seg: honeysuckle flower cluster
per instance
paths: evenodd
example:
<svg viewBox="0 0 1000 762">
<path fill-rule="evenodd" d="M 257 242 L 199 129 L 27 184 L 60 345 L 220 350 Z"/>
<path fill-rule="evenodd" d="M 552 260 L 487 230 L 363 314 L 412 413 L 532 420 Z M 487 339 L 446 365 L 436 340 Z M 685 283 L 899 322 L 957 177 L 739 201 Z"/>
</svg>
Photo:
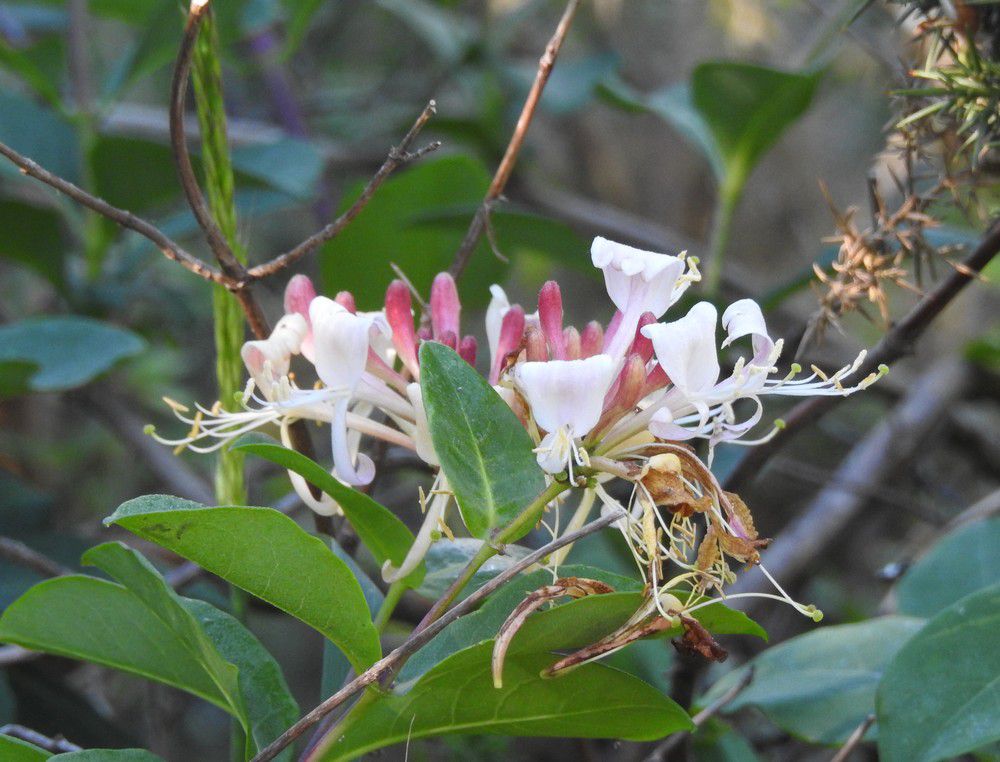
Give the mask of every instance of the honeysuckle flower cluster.
<svg viewBox="0 0 1000 762">
<path fill-rule="evenodd" d="M 784 376 L 777 371 L 783 341 L 771 339 L 760 307 L 748 298 L 733 303 L 721 313 L 722 344 L 718 344 L 719 315 L 713 303 L 699 302 L 675 320 L 660 320 L 700 277 L 695 258 L 649 252 L 597 237 L 591 248 L 592 263 L 601 271 L 615 311 L 606 325 L 594 319 L 581 329 L 565 324 L 560 286 L 552 280 L 541 287 L 536 310 L 529 314 L 495 285 L 484 322 L 489 355 L 485 376 L 522 422 L 534 442 L 537 461 L 547 476 L 581 488 L 579 507 L 562 532 L 580 528 L 596 503 L 622 517 L 614 525 L 623 533 L 648 586 L 648 603 L 627 624 L 578 658 L 591 659 L 659 628 L 683 625 L 690 647 L 710 653 L 690 613 L 714 602 L 734 576 L 728 562 L 758 563 L 761 545 L 748 509 L 737 496 L 724 492 L 686 440 L 707 440 L 709 455 L 719 442 L 756 443 L 744 437 L 761 422 L 765 395 L 847 395 L 871 385 L 886 369 L 848 384 L 865 357 L 828 376 L 816 368 L 804 378 L 796 365 Z M 461 330 L 461 307 L 454 279 L 445 272 L 434 279 L 427 304 L 417 314 L 413 302 L 419 298 L 402 279 L 388 285 L 382 311 L 359 312 L 350 293 L 321 297 L 306 276 L 293 277 L 285 290 L 285 313 L 267 339 L 247 342 L 241 352 L 250 376 L 236 412 L 197 406 L 194 411 L 171 401 L 175 414 L 191 428 L 185 437 L 159 442 L 207 453 L 252 430 L 275 425 L 285 445 L 290 446 L 289 426 L 300 420 L 329 425 L 334 477 L 353 487 L 371 483 L 376 466 L 363 451 L 364 440 L 371 437 L 413 451 L 434 470 L 439 469 L 421 397 L 419 346 L 431 340 L 451 347 L 474 368 L 477 363 L 477 340 Z M 412 571 L 444 526 L 451 497 L 446 480 L 439 473 L 428 502 L 420 497 L 425 519 L 406 561 L 397 569 L 388 564 L 382 573 L 390 582 Z M 337 514 L 338 507 L 330 497 L 315 498 L 299 475 L 289 475 L 304 503 L 320 514 Z M 621 505 L 604 487 L 614 477 L 634 483 L 629 505 Z M 724 375 L 718 352 L 745 340 L 748 346 Z M 561 499 L 553 502 L 543 523 L 558 535 Z M 811 617 L 818 613 L 789 599 L 775 582 L 779 597 Z M 576 591 L 600 589 L 596 584 L 581 582 L 562 587 Z M 563 551 L 552 558 L 553 575 L 564 556 Z"/>
</svg>

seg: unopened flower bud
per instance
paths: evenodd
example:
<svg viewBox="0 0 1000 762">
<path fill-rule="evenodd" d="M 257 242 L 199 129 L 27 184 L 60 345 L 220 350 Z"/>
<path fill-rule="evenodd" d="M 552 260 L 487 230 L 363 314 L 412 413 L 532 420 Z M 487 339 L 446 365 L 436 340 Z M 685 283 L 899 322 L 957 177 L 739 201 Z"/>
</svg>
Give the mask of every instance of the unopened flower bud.
<svg viewBox="0 0 1000 762">
<path fill-rule="evenodd" d="M 497 383 L 509 355 L 518 350 L 524 337 L 525 327 L 525 317 L 523 309 L 518 305 L 511 306 L 502 319 L 495 354 L 492 361 L 489 380 L 492 385 Z"/>
<path fill-rule="evenodd" d="M 581 357 L 585 358 L 591 356 L 600 352 L 603 346 L 604 340 L 604 330 L 600 323 L 596 321 L 590 321 L 585 327 L 581 337 Z"/>
<path fill-rule="evenodd" d="M 525 331 L 525 341 L 527 360 L 530 362 L 546 362 L 549 358 L 545 338 L 539 329 L 533 326 L 528 326 Z"/>
<path fill-rule="evenodd" d="M 566 350 L 567 359 L 574 360 L 582 358 L 581 336 L 578 330 L 572 326 L 568 326 L 563 331 L 564 342 Z"/>
<path fill-rule="evenodd" d="M 431 287 L 430 306 L 433 338 L 440 341 L 445 333 L 451 332 L 456 338 L 460 332 L 460 314 L 461 308 L 456 285 L 452 276 L 446 272 L 436 275 Z"/>
<path fill-rule="evenodd" d="M 414 329 L 411 295 L 408 287 L 402 280 L 394 280 L 387 289 L 385 300 L 385 311 L 386 319 L 392 331 L 392 342 L 401 360 L 414 378 L 419 378 L 419 368 L 416 348 L 417 344 L 417 339 Z"/>
<path fill-rule="evenodd" d="M 339 291 L 333 300 L 341 305 L 351 313 L 356 314 L 357 310 L 355 298 L 351 292 L 347 291 Z"/>
<path fill-rule="evenodd" d="M 459 355 L 468 363 L 474 367 L 476 361 L 478 344 L 475 336 L 467 335 L 461 341 L 458 348 Z"/>
<path fill-rule="evenodd" d="M 538 307 L 538 314 L 541 327 L 553 358 L 559 360 L 567 360 L 565 342 L 562 326 L 563 320 L 563 309 L 560 288 L 556 282 L 550 280 L 544 284 L 539 294 Z"/>
</svg>

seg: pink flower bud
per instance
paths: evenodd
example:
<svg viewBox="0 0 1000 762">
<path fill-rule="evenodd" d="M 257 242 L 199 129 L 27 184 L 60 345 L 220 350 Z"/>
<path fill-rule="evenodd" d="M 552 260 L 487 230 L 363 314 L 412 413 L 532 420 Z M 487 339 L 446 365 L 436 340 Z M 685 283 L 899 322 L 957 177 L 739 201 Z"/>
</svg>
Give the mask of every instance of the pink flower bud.
<svg viewBox="0 0 1000 762">
<path fill-rule="evenodd" d="M 546 362 L 549 358 L 545 338 L 540 330 L 534 326 L 528 326 L 525 331 L 526 359 L 531 362 Z"/>
<path fill-rule="evenodd" d="M 385 311 L 386 319 L 392 331 L 392 342 L 402 362 L 414 378 L 419 378 L 419 366 L 416 349 L 417 345 L 417 338 L 414 332 L 414 326 L 411 297 L 408 286 L 401 280 L 394 280 L 387 289 L 385 301 Z"/>
<path fill-rule="evenodd" d="M 658 362 L 653 369 L 648 375 L 642 391 L 640 399 L 654 392 L 667 386 L 670 382 L 669 378 L 661 365 Z"/>
<path fill-rule="evenodd" d="M 418 343 L 432 340 L 433 336 L 431 329 L 425 326 L 421 326 L 416 332 L 416 336 Z"/>
<path fill-rule="evenodd" d="M 573 326 L 569 326 L 564 329 L 563 333 L 566 350 L 567 359 L 572 360 L 581 359 L 582 354 L 581 339 L 579 331 Z"/>
<path fill-rule="evenodd" d="M 653 345 L 651 340 L 642 334 L 641 330 L 644 326 L 656 323 L 656 317 L 650 312 L 645 312 L 640 317 L 637 327 L 634 339 L 629 351 L 630 354 L 638 354 L 644 362 L 648 362 L 652 358 L 654 351 Z"/>
<path fill-rule="evenodd" d="M 490 371 L 489 380 L 491 384 L 496 384 L 507 359 L 510 354 L 518 351 L 525 334 L 525 317 L 523 309 L 518 305 L 513 305 L 502 318 L 495 355 L 492 359 L 492 366 Z"/>
<path fill-rule="evenodd" d="M 624 317 L 623 313 L 620 310 L 615 312 L 604 333 L 603 349 L 606 351 L 612 343 Z"/>
<path fill-rule="evenodd" d="M 467 335 L 460 342 L 458 350 L 459 355 L 468 363 L 474 367 L 476 361 L 478 344 L 475 336 Z"/>
<path fill-rule="evenodd" d="M 604 341 L 604 333 L 603 328 L 599 322 L 595 321 L 591 321 L 586 325 L 581 337 L 581 357 L 586 358 L 598 354 L 602 349 Z"/>
<path fill-rule="evenodd" d="M 317 294 L 314 286 L 309 277 L 299 274 L 291 278 L 286 287 L 284 295 L 284 309 L 286 314 L 297 313 L 309 320 L 309 305 Z"/>
<path fill-rule="evenodd" d="M 560 360 L 566 360 L 566 350 L 562 327 L 563 317 L 563 309 L 560 288 L 556 282 L 550 280 L 544 284 L 539 294 L 538 307 L 539 321 L 553 358 Z"/>
<path fill-rule="evenodd" d="M 352 293 L 348 291 L 340 291 L 335 297 L 334 301 L 341 305 L 351 313 L 355 315 L 357 311 L 355 299 Z"/>
<path fill-rule="evenodd" d="M 455 281 L 449 273 L 443 272 L 436 276 L 431 287 L 430 306 L 433 335 L 435 339 L 440 340 L 445 333 L 449 332 L 457 337 L 460 332 L 460 315 L 461 307 Z"/>
<path fill-rule="evenodd" d="M 458 337 L 454 332 L 449 330 L 437 336 L 436 340 L 452 349 L 457 351 L 458 345 Z"/>
<path fill-rule="evenodd" d="M 623 367 L 611 388 L 605 397 L 603 411 L 600 421 L 594 430 L 600 432 L 620 419 L 623 415 L 632 410 L 641 398 L 646 379 L 645 363 L 639 355 L 633 354 L 626 359 Z"/>
</svg>

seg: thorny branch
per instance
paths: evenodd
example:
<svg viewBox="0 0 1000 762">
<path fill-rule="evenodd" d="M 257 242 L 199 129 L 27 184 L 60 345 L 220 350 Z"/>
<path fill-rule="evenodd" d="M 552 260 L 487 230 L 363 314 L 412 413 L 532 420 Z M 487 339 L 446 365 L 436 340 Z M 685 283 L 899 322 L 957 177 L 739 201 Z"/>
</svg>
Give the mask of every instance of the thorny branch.
<svg viewBox="0 0 1000 762">
<path fill-rule="evenodd" d="M 974 280 L 1000 250 L 1000 219 L 996 219 L 969 257 L 921 299 L 913 309 L 893 327 L 869 353 L 865 362 L 857 372 L 860 378 L 876 371 L 880 365 L 890 363 L 906 355 L 931 323 L 970 281 Z M 766 462 L 783 447 L 792 436 L 817 420 L 837 405 L 843 398 L 835 395 L 814 398 L 796 405 L 785 418 L 785 427 L 767 442 L 749 451 L 740 462 L 726 481 L 726 490 L 739 493 L 759 473 Z"/>
<path fill-rule="evenodd" d="M 500 198 L 512 173 L 542 94 L 579 4 L 579 0 L 569 0 L 555 31 L 539 61 L 538 70 L 517 122 L 514 132 L 482 203 L 476 212 L 452 262 L 450 272 L 456 279 L 461 275 L 484 232 L 491 237 L 490 216 L 494 206 Z"/>
<path fill-rule="evenodd" d="M 560 547 L 577 541 L 612 524 L 620 518 L 621 514 L 609 513 L 573 532 L 558 538 L 529 554 L 479 588 L 422 630 L 412 633 L 405 642 L 333 695 L 313 709 L 253 758 L 252 762 L 266 762 L 273 759 L 306 731 L 356 693 L 380 680 L 383 674 L 400 666 L 409 657 L 456 619 L 472 611 L 480 602 L 522 571 L 545 558 Z"/>
</svg>

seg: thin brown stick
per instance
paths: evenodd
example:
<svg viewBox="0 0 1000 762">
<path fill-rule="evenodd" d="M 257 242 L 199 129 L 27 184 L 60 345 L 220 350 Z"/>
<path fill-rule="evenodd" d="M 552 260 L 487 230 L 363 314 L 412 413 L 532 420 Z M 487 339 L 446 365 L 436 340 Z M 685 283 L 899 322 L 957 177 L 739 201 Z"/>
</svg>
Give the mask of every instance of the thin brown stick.
<svg viewBox="0 0 1000 762">
<path fill-rule="evenodd" d="M 458 618 L 472 611 L 480 602 L 522 571 L 545 558 L 556 550 L 604 528 L 621 518 L 621 514 L 609 513 L 574 532 L 563 536 L 534 551 L 483 585 L 422 630 L 412 633 L 405 642 L 333 695 L 314 708 L 253 758 L 252 762 L 266 762 L 273 759 L 284 749 L 310 728 L 360 690 L 377 682 L 385 672 L 398 667 L 410 656 Z"/>
<path fill-rule="evenodd" d="M 753 681 L 754 671 L 751 666 L 738 682 L 717 699 L 692 717 L 692 722 L 697 729 L 727 706 Z M 680 732 L 672 735 L 661 743 L 645 758 L 644 762 L 662 762 L 670 751 L 677 747 L 687 736 L 688 732 Z"/>
<path fill-rule="evenodd" d="M 874 724 L 876 717 L 874 714 L 869 714 L 865 719 L 851 734 L 845 743 L 832 758 L 830 762 L 845 762 L 851 753 L 862 741 L 869 728 Z"/>
<path fill-rule="evenodd" d="M 397 168 L 418 158 L 440 147 L 440 141 L 435 141 L 414 152 L 409 150 L 415 140 L 426 124 L 436 112 L 436 103 L 432 99 L 421 113 L 399 144 L 392 148 L 381 166 L 365 187 L 360 195 L 348 209 L 335 220 L 290 250 L 267 262 L 249 269 L 246 275 L 249 280 L 258 280 L 272 275 L 286 268 L 338 235 L 364 208 L 379 188 Z"/>
<path fill-rule="evenodd" d="M 514 132 L 482 203 L 475 213 L 465 236 L 456 253 L 450 268 L 451 274 L 457 279 L 465 269 L 472 254 L 484 233 L 490 231 L 490 216 L 494 206 L 500 198 L 513 171 L 537 107 L 579 4 L 579 0 L 569 0 L 560 20 L 540 59 L 536 75 L 517 122 Z"/>
<path fill-rule="evenodd" d="M 102 215 L 122 227 L 137 233 L 151 242 L 169 259 L 178 263 L 191 272 L 206 280 L 226 286 L 232 285 L 230 279 L 225 275 L 192 255 L 150 223 L 123 209 L 118 208 L 50 172 L 5 144 L 0 143 L 0 154 L 19 168 L 22 173 L 47 185 L 76 202 Z"/>
<path fill-rule="evenodd" d="M 185 116 L 187 90 L 193 62 L 193 55 L 200 27 L 209 7 L 209 2 L 191 4 L 176 62 L 171 85 L 169 117 L 171 146 L 181 185 L 193 214 L 221 268 L 232 279 L 241 283 L 245 279 L 246 270 L 236 257 L 214 219 L 198 183 L 191 161 L 186 139 Z"/>
<path fill-rule="evenodd" d="M 909 313 L 895 325 L 869 353 L 857 376 L 861 378 L 877 370 L 880 365 L 891 363 L 909 353 L 915 343 L 944 308 L 975 278 L 1000 250 L 1000 219 L 996 219 L 970 256 L 936 287 L 927 293 Z M 726 490 L 740 492 L 762 469 L 765 463 L 784 446 L 797 433 L 816 421 L 842 401 L 843 397 L 825 396 L 811 399 L 795 406 L 785 418 L 785 427 L 766 443 L 750 450 L 739 463 L 726 481 Z"/>
<path fill-rule="evenodd" d="M 7 537 L 0 537 L 0 556 L 10 562 L 31 570 L 45 577 L 56 577 L 74 573 L 57 562 L 38 552 L 21 542 Z"/>
</svg>

